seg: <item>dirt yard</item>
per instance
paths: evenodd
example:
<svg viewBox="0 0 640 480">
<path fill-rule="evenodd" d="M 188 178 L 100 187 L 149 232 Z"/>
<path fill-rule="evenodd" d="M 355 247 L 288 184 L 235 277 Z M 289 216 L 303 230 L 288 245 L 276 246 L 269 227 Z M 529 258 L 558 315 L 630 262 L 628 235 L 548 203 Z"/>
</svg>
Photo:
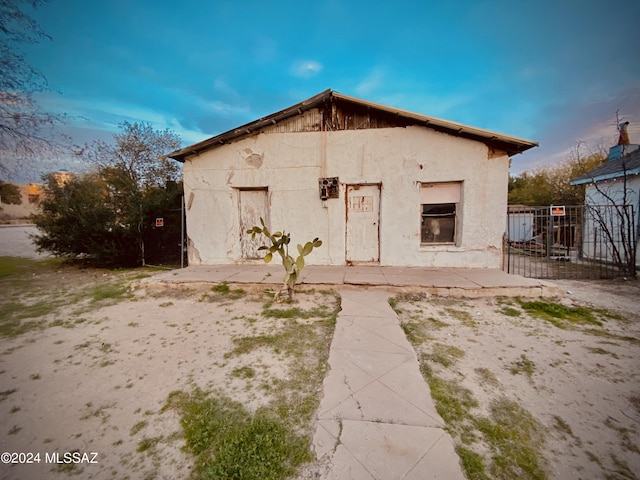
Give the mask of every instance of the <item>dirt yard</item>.
<svg viewBox="0 0 640 480">
<path fill-rule="evenodd" d="M 415 336 L 414 343 L 419 354 L 441 382 L 445 382 L 472 407 L 467 418 L 453 425 L 452 431 L 459 433 L 458 443 L 484 456 L 488 466 L 504 452 L 488 445 L 478 433 L 478 419 L 489 418 L 495 414 L 495 406 L 511 401 L 525 409 L 519 424 L 526 426 L 530 413 L 540 427 L 532 441 L 541 452 L 540 470 L 502 472 L 488 468 L 489 478 L 620 479 L 640 479 L 640 284 L 636 281 L 617 280 L 596 282 L 562 281 L 553 282 L 568 293 L 556 303 L 569 308 L 562 310 L 565 316 L 542 318 L 534 313 L 548 306 L 511 298 L 463 299 L 435 297 L 399 296 L 396 308 L 407 332 Z M 470 426 L 476 440 L 464 440 Z M 530 433 L 515 432 L 525 438 Z"/>
<path fill-rule="evenodd" d="M 258 288 L 229 285 L 229 289 L 212 290 L 210 285 L 191 289 L 149 288 L 135 272 L 105 272 L 94 270 L 32 268 L 28 265 L 0 278 L 4 298 L 0 299 L 0 451 L 40 454 L 40 463 L 24 465 L 0 464 L 1 479 L 80 478 L 176 479 L 189 477 L 194 460 L 180 448 L 184 445 L 177 412 L 163 409 L 171 392 L 199 389 L 223 392 L 254 410 L 275 400 L 280 386 L 290 379 L 293 363 L 313 363 L 328 347 L 330 337 L 311 337 L 320 349 L 281 343 L 248 347 L 246 342 L 277 334 L 291 342 L 296 330 L 319 321 L 315 318 L 278 318 L 265 314 L 270 294 Z M 610 310 L 602 326 L 578 324 L 565 329 L 527 315 L 514 299 L 477 299 L 429 298 L 399 303 L 401 321 L 437 318 L 441 324 L 430 332 L 431 342 L 459 347 L 464 353 L 453 365 L 443 369 L 470 389 L 479 401 L 479 413 L 496 395 L 515 399 L 547 428 L 545 452 L 548 478 L 640 478 L 640 340 L 639 283 L 618 281 L 601 283 L 559 282 L 569 293 L 562 303 Z M 332 310 L 336 300 L 330 291 L 313 291 L 300 295 L 300 311 Z M 89 455 L 81 464 L 44 462 L 68 452 Z M 507 315 L 507 306 L 522 312 L 516 316 Z M 319 397 L 319 382 L 309 386 Z M 421 345 L 425 352 L 431 352 L 429 344 Z"/>
<path fill-rule="evenodd" d="M 262 288 L 201 285 L 191 288 L 154 289 L 141 284 L 135 273 L 92 270 L 35 268 L 27 265 L 25 270 L 0 278 L 6 297 L 0 300 L 0 451 L 31 453 L 30 464 L 0 464 L 0 479 L 84 478 L 103 479 L 176 479 L 189 477 L 194 461 L 182 448 L 184 443 L 177 411 L 163 408 L 172 392 L 199 389 L 209 392 L 219 392 L 244 404 L 251 411 L 264 406 L 309 394 L 319 399 L 321 375 L 306 384 L 290 386 L 303 365 L 314 365 L 318 358 L 328 354 L 331 330 L 319 330 L 314 326 L 337 309 L 338 299 L 329 291 L 300 292 L 297 307 L 302 313 L 317 310 L 317 315 L 301 315 L 308 318 L 279 318 L 278 309 L 268 308 L 272 294 Z M 89 455 L 83 463 L 63 463 L 66 454 Z M 311 434 L 310 420 L 303 433 Z"/>
</svg>

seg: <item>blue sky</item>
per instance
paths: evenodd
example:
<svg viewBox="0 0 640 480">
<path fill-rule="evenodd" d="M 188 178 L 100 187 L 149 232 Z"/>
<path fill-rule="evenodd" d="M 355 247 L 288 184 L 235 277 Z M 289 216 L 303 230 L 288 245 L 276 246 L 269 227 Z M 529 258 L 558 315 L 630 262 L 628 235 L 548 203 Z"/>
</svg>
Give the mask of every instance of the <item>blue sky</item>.
<svg viewBox="0 0 640 480">
<path fill-rule="evenodd" d="M 39 97 L 45 108 L 73 117 L 65 128 L 78 144 L 111 137 L 122 121 L 145 121 L 160 129 L 169 128 L 179 134 L 187 146 L 299 102 L 329 88 L 346 95 L 536 141 L 542 146 L 513 158 L 512 174 L 566 159 L 568 150 L 579 140 L 591 147 L 616 142 L 615 116 L 618 109 L 623 120 L 630 120 L 631 143 L 640 143 L 640 3 L 584 0 L 388 1 L 331 0 L 225 1 L 106 0 L 102 1 L 52 0 L 31 13 L 53 39 L 28 47 L 27 59 L 46 76 L 53 91 Z"/>
</svg>

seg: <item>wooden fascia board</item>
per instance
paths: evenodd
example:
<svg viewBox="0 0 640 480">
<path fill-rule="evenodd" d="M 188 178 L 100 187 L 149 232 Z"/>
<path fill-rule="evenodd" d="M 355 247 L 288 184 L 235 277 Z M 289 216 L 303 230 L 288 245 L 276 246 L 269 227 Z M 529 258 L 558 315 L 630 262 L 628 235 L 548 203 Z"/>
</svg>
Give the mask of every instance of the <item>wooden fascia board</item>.
<svg viewBox="0 0 640 480">
<path fill-rule="evenodd" d="M 328 89 L 302 102 L 219 135 L 170 153 L 165 157 L 184 162 L 187 156 L 196 154 L 219 145 L 251 135 L 255 133 L 266 126 L 273 125 L 292 116 L 299 115 L 329 99 L 336 99 L 366 107 L 369 110 L 377 110 L 403 117 L 432 129 L 452 135 L 479 141 L 497 149 L 505 151 L 509 156 L 520 153 L 537 146 L 537 142 L 527 140 L 444 120 L 370 102 L 338 93 Z"/>
</svg>

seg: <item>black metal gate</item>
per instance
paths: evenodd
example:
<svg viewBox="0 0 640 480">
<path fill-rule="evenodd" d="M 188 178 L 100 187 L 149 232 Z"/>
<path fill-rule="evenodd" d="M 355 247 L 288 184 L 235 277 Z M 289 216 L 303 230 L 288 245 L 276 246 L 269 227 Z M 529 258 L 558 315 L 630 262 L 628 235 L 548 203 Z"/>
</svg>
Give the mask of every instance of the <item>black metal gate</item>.
<svg viewBox="0 0 640 480">
<path fill-rule="evenodd" d="M 628 275 L 636 258 L 636 240 L 635 213 L 632 205 L 621 207 L 608 205 L 604 206 L 548 206 L 542 207 L 510 206 L 507 215 L 507 228 L 505 247 L 504 271 L 532 278 L 566 279 L 585 279 L 610 278 Z"/>
</svg>

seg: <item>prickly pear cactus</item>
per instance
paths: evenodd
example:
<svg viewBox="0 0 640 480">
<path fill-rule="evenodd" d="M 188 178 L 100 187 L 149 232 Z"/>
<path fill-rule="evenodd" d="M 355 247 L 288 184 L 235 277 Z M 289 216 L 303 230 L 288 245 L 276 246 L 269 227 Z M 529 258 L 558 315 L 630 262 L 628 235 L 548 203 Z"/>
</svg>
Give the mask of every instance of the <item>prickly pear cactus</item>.
<svg viewBox="0 0 640 480">
<path fill-rule="evenodd" d="M 302 245 L 297 245 L 298 256 L 295 258 L 289 254 L 290 234 L 283 231 L 279 231 L 271 233 L 265 224 L 263 219 L 260 218 L 261 226 L 254 226 L 246 232 L 252 235 L 252 240 L 257 235 L 263 235 L 269 239 L 271 245 L 264 245 L 258 248 L 266 252 L 264 258 L 265 263 L 270 263 L 276 253 L 280 255 L 285 272 L 283 290 L 276 295 L 276 300 L 280 300 L 281 294 L 286 294 L 289 301 L 293 303 L 295 285 L 305 265 L 304 257 L 310 254 L 314 248 L 318 248 L 322 245 L 322 241 L 317 238 Z"/>
</svg>

